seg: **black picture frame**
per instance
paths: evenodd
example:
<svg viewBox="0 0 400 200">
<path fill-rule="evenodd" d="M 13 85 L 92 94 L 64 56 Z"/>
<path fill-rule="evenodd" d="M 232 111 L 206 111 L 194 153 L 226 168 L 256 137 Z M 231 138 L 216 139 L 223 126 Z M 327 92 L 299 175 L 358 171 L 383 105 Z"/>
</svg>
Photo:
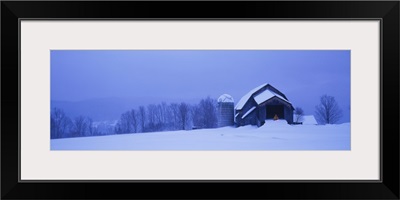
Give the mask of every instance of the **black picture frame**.
<svg viewBox="0 0 400 200">
<path fill-rule="evenodd" d="M 62 1 L 58 2 L 46 1 L 1 1 L 1 159 L 1 199 L 151 199 L 223 199 L 368 199 L 399 199 L 399 35 L 399 13 L 400 3 L 396 1 L 269 1 L 220 1 L 216 2 L 206 1 L 177 1 L 173 2 L 161 1 Z M 377 182 L 360 181 L 356 182 L 336 181 L 329 182 L 307 181 L 292 182 L 282 181 L 179 181 L 101 182 L 70 181 L 55 182 L 19 182 L 19 145 L 18 134 L 20 130 L 20 98 L 19 57 L 19 22 L 21 18 L 26 19 L 162 19 L 196 20 L 233 19 L 333 19 L 339 20 L 356 19 L 377 19 L 381 20 L 381 160 L 382 180 Z"/>
</svg>

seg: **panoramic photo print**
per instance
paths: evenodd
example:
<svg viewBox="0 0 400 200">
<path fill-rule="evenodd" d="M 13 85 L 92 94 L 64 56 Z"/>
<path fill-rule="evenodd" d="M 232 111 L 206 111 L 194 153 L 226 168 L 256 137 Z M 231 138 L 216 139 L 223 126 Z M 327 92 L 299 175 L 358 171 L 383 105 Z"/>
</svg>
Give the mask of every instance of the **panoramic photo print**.
<svg viewBox="0 0 400 200">
<path fill-rule="evenodd" d="M 50 150 L 207 150 L 234 150 L 238 151 L 253 150 L 351 150 L 350 113 L 350 50 L 51 50 L 50 81 Z"/>
</svg>

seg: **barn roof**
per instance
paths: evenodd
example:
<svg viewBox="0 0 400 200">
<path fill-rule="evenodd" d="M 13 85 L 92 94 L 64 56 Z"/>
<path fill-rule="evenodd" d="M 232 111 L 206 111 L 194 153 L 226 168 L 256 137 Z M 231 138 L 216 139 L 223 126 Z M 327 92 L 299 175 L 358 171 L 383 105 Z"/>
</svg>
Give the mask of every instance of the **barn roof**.
<svg viewBox="0 0 400 200">
<path fill-rule="evenodd" d="M 255 96 L 254 95 L 254 100 L 259 104 L 260 104 L 275 96 L 289 103 L 290 103 L 290 102 L 278 94 L 275 93 L 267 89 L 268 90 L 266 90 L 259 94 Z"/>
<path fill-rule="evenodd" d="M 287 99 L 287 98 L 273 91 L 268 88 L 273 88 L 272 86 L 267 83 L 265 83 L 253 89 L 241 98 L 235 107 L 236 110 L 241 110 L 248 100 L 252 97 L 254 98 L 254 99 L 257 103 L 259 105 L 264 102 L 274 97 L 278 97 L 278 98 L 291 104 Z M 278 90 L 274 88 L 277 92 Z M 264 91 L 260 91 L 263 90 L 264 88 Z"/>
</svg>

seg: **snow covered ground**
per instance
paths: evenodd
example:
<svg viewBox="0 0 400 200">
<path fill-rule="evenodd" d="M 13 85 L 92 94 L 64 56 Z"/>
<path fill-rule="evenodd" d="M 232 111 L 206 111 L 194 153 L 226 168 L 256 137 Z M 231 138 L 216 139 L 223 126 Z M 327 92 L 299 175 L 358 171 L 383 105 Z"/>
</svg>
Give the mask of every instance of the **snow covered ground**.
<svg viewBox="0 0 400 200">
<path fill-rule="evenodd" d="M 264 126 L 258 128 L 255 126 L 246 126 L 237 128 L 231 127 L 226 127 L 215 129 L 187 130 L 164 132 L 142 133 L 89 137 L 76 138 L 56 139 L 51 139 L 51 150 L 350 150 L 350 123 L 334 125 L 288 125 L 285 120 L 279 120 L 277 121 L 267 121 Z"/>
</svg>

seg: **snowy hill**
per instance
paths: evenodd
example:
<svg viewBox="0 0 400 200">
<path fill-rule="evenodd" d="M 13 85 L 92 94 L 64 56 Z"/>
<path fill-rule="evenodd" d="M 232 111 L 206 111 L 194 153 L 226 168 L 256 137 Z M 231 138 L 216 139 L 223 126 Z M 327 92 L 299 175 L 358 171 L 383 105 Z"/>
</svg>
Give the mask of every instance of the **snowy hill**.
<svg viewBox="0 0 400 200">
<path fill-rule="evenodd" d="M 315 118 L 314 115 L 303 115 L 305 116 L 301 116 L 301 119 L 300 117 L 299 122 L 302 122 L 303 125 L 317 125 L 318 123 Z M 296 115 L 295 113 L 293 116 L 294 121 L 295 120 L 297 116 Z"/>
<path fill-rule="evenodd" d="M 204 129 L 200 130 L 160 132 L 150 133 L 143 133 L 116 135 L 77 138 L 55 139 L 51 140 L 51 150 L 350 150 L 350 123 L 334 125 L 288 125 L 285 120 L 271 121 L 268 120 L 262 127 L 246 126 L 237 128 L 231 127 L 226 127 L 214 129 Z"/>
</svg>

